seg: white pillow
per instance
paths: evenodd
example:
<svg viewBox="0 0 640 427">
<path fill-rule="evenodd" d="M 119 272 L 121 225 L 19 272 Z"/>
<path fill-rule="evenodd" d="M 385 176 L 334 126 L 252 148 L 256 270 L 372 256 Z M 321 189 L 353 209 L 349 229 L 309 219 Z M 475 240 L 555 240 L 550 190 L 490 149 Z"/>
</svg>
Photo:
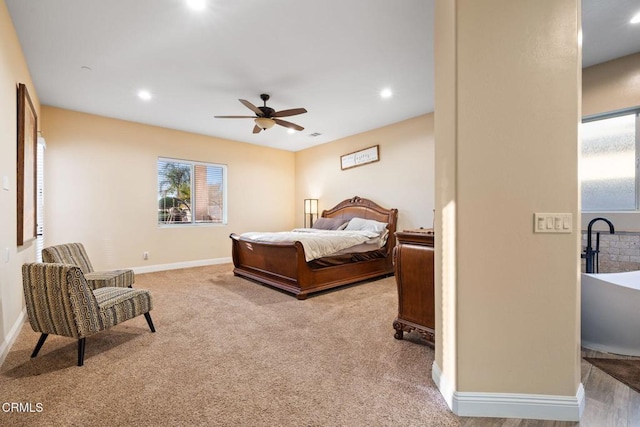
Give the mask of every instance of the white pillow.
<svg viewBox="0 0 640 427">
<path fill-rule="evenodd" d="M 370 231 L 374 232 L 379 233 L 386 229 L 387 223 L 355 217 L 350 220 L 345 229 L 347 231 L 354 231 L 359 230 Z"/>
<path fill-rule="evenodd" d="M 376 237 L 370 239 L 365 242 L 367 244 L 376 244 L 379 248 L 383 247 L 386 243 L 388 238 L 389 231 L 390 230 L 386 229 Z"/>
</svg>

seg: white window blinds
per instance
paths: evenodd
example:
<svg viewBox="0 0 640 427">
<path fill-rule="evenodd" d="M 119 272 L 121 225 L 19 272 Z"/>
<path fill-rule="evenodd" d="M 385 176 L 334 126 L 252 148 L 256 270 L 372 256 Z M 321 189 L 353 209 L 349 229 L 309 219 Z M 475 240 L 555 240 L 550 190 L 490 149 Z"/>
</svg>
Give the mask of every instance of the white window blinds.
<svg viewBox="0 0 640 427">
<path fill-rule="evenodd" d="M 165 158 L 158 158 L 157 166 L 158 178 L 158 224 L 162 225 L 171 224 L 184 224 L 213 223 L 226 224 L 226 165 L 213 164 L 200 162 Z"/>
</svg>

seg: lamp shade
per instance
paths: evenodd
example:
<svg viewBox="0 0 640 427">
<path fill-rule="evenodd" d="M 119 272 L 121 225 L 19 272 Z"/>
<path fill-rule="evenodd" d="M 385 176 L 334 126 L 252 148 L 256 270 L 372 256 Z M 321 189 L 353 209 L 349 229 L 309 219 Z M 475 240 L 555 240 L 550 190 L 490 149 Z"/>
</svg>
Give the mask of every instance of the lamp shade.
<svg viewBox="0 0 640 427">
<path fill-rule="evenodd" d="M 255 121 L 256 125 L 264 130 L 269 129 L 275 125 L 275 121 L 269 118 L 259 117 L 261 118 L 256 118 Z"/>
<path fill-rule="evenodd" d="M 305 199 L 304 202 L 304 213 L 306 214 L 310 214 L 317 215 L 318 213 L 318 199 Z"/>
</svg>

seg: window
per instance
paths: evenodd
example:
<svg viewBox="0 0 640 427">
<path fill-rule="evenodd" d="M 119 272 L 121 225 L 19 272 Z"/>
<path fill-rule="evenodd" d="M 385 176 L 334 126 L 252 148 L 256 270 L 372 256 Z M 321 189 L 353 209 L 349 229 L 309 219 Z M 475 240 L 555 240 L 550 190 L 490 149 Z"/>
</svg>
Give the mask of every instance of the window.
<svg viewBox="0 0 640 427">
<path fill-rule="evenodd" d="M 582 149 L 580 163 L 580 175 L 582 202 L 582 211 L 609 211 L 636 210 L 640 209 L 639 190 L 638 155 L 639 151 L 638 111 L 628 112 L 623 114 L 613 115 L 586 120 L 582 124 L 581 130 L 582 140 Z"/>
<path fill-rule="evenodd" d="M 210 223 L 226 224 L 226 166 L 199 162 L 162 158 L 158 158 L 157 166 L 158 178 L 158 225 L 175 224 L 191 224 Z"/>
</svg>

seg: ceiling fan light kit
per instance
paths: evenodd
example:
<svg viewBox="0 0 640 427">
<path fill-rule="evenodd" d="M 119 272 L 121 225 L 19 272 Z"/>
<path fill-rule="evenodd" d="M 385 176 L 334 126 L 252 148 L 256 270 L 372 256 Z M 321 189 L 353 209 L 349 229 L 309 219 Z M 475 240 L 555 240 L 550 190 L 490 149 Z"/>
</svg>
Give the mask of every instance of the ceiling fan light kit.
<svg viewBox="0 0 640 427">
<path fill-rule="evenodd" d="M 302 114 L 308 111 L 304 108 L 298 108 L 276 111 L 265 104 L 271 97 L 267 94 L 261 94 L 260 97 L 264 102 L 263 106 L 257 107 L 247 100 L 239 99 L 242 104 L 254 112 L 256 116 L 213 116 L 216 118 L 253 118 L 255 122 L 253 133 L 259 133 L 260 131 L 270 129 L 276 124 L 291 129 L 299 131 L 305 129 L 301 126 L 284 120 L 279 119 L 279 117 L 285 117 Z"/>
<path fill-rule="evenodd" d="M 275 125 L 276 123 L 275 121 L 269 118 L 260 117 L 255 119 L 255 121 L 256 125 L 260 127 L 261 129 L 265 130 L 269 129 Z"/>
</svg>

